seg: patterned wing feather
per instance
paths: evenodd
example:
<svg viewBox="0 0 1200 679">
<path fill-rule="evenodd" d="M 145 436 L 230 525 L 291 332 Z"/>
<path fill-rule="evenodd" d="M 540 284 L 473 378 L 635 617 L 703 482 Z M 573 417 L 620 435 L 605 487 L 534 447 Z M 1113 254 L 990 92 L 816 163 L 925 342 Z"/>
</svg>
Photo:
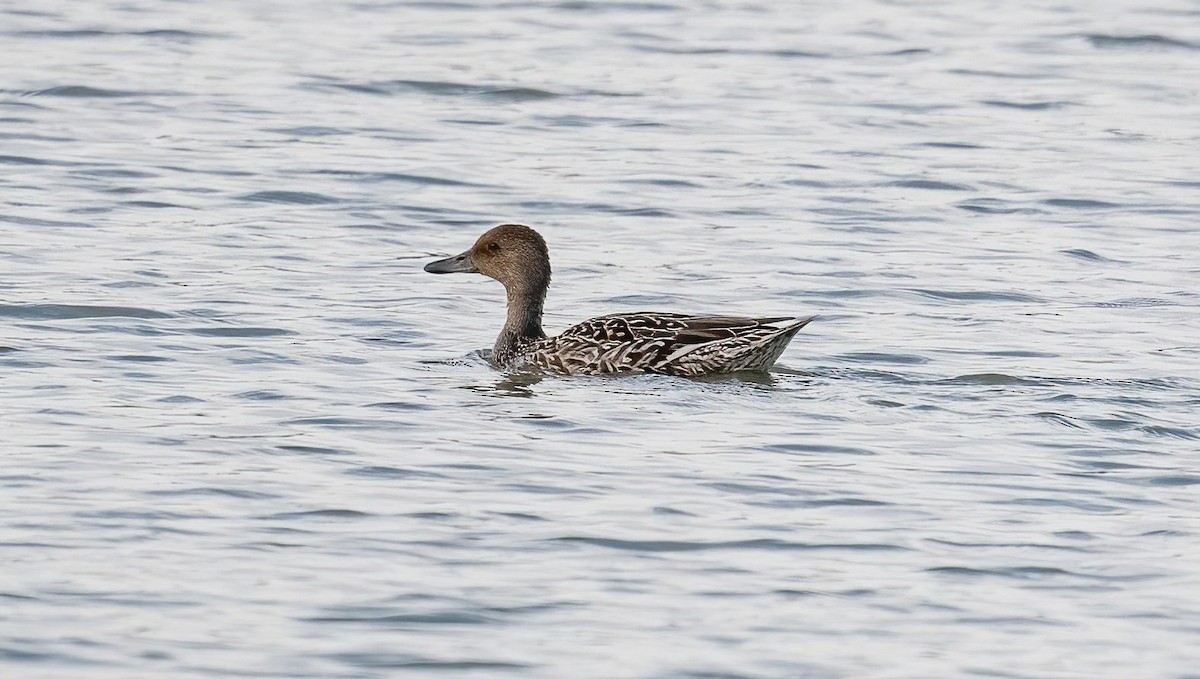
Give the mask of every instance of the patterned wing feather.
<svg viewBox="0 0 1200 679">
<path fill-rule="evenodd" d="M 793 317 L 755 318 L 704 316 L 644 312 L 629 314 L 616 314 L 590 319 L 568 329 L 558 336 L 537 341 L 529 350 L 531 359 L 542 368 L 555 372 L 569 374 L 594 374 L 652 372 L 681 375 L 694 375 L 745 370 L 766 370 L 773 364 L 799 329 L 811 321 L 811 317 L 783 327 L 774 326 Z"/>
</svg>

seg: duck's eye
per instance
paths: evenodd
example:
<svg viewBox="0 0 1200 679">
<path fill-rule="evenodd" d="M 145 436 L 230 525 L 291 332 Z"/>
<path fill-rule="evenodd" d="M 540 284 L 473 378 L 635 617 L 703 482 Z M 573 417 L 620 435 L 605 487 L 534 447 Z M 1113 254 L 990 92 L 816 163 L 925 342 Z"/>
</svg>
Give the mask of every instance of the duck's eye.
<svg viewBox="0 0 1200 679">
<path fill-rule="evenodd" d="M 500 252 L 501 248 L 498 243 L 493 242 L 488 244 L 487 248 L 490 253 L 496 253 Z"/>
</svg>

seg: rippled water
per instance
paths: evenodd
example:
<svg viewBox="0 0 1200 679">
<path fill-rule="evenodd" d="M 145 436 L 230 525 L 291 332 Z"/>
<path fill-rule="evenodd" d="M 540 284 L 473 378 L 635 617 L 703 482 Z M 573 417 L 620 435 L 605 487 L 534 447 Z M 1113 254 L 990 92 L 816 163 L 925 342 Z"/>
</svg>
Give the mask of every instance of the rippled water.
<svg viewBox="0 0 1200 679">
<path fill-rule="evenodd" d="M 1077 3 L 707 2 L 234 2 L 0 0 L 0 410 L 0 668 L 4 677 L 381 677 L 410 676 L 783 679 L 801 677 L 1195 677 L 1200 664 L 1200 228 L 1200 6 L 1190 1 Z M 466 248 L 482 230 L 506 220 L 534 224 L 549 240 L 556 270 L 546 327 L 553 331 L 595 314 L 649 309 L 822 317 L 799 336 L 769 377 L 520 378 L 495 372 L 480 357 L 502 320 L 502 290 L 491 280 L 424 275 L 421 263 Z"/>
</svg>

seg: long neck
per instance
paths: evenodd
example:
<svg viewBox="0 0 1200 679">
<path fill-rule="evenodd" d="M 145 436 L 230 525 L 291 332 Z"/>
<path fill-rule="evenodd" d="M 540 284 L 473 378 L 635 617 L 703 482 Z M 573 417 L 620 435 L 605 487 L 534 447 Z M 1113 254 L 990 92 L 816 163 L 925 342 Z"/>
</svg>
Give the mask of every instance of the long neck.
<svg viewBox="0 0 1200 679">
<path fill-rule="evenodd" d="M 541 325 L 544 301 L 546 294 L 546 282 L 537 285 L 518 288 L 508 288 L 507 293 L 507 316 L 505 324 L 494 346 L 493 360 L 501 364 L 509 362 L 518 352 L 522 343 L 546 337 Z"/>
</svg>

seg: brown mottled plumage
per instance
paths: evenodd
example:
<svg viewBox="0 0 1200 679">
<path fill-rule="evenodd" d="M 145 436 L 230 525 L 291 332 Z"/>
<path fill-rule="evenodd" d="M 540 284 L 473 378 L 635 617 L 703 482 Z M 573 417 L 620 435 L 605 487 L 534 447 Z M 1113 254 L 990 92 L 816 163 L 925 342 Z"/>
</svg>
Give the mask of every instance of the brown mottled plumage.
<svg viewBox="0 0 1200 679">
<path fill-rule="evenodd" d="M 546 337 L 541 326 L 543 305 L 551 274 L 548 251 L 544 239 L 527 225 L 507 224 L 491 229 L 480 237 L 470 251 L 425 265 L 425 271 L 436 273 L 482 273 L 503 283 L 507 293 L 507 320 L 495 344 L 492 361 L 502 368 L 536 366 L 551 373 L 592 375 L 646 372 L 688 376 L 745 371 L 765 371 L 770 368 L 797 332 L 816 317 L 809 317 L 784 325 L 777 325 L 794 317 L 753 318 L 687 315 L 672 313 L 643 312 L 602 316 L 585 321 L 554 337 Z"/>
</svg>

